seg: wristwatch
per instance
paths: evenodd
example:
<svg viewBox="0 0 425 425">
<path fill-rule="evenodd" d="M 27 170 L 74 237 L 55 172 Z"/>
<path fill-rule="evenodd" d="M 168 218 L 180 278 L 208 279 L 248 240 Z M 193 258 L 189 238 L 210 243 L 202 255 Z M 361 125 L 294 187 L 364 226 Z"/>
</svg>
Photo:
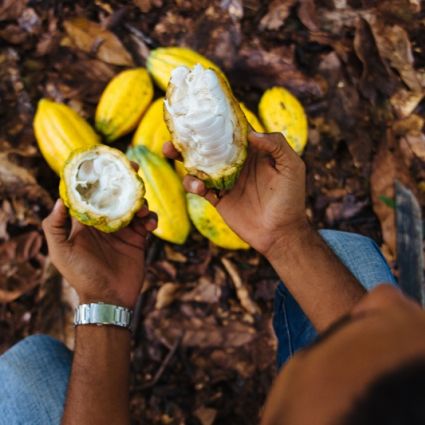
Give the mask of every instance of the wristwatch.
<svg viewBox="0 0 425 425">
<path fill-rule="evenodd" d="M 75 309 L 74 322 L 74 326 L 83 325 L 110 325 L 130 329 L 131 324 L 132 312 L 131 310 L 124 307 L 98 302 L 99 303 L 81 304 Z"/>
</svg>

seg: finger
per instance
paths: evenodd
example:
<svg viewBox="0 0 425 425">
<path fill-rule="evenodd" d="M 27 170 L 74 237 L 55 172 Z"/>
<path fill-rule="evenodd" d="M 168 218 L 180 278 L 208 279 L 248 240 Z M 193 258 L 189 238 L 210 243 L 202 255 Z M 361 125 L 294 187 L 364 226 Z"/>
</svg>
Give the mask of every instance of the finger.
<svg viewBox="0 0 425 425">
<path fill-rule="evenodd" d="M 217 206 L 220 201 L 220 199 L 217 193 L 213 190 L 208 190 L 206 194 L 205 193 L 204 198 L 210 202 L 213 206 Z"/>
<path fill-rule="evenodd" d="M 149 206 L 147 200 L 145 200 L 143 205 L 142 206 L 136 214 L 137 217 L 142 218 L 148 215 L 149 213 Z"/>
<path fill-rule="evenodd" d="M 157 228 L 158 224 L 158 217 L 156 213 L 152 212 L 150 212 L 148 216 L 143 219 L 143 223 L 147 231 L 151 232 L 155 230 Z"/>
<path fill-rule="evenodd" d="M 267 153 L 271 155 L 275 162 L 277 168 L 284 167 L 286 160 L 296 154 L 291 147 L 290 147 L 282 133 L 264 133 L 250 132 L 248 135 L 248 139 L 253 146 L 259 150 Z"/>
<path fill-rule="evenodd" d="M 130 161 L 131 167 L 132 167 L 134 171 L 138 172 L 139 168 L 139 166 L 136 162 L 132 161 Z"/>
<path fill-rule="evenodd" d="M 50 250 L 54 250 L 55 245 L 60 244 L 66 243 L 68 236 L 68 229 L 67 222 L 68 214 L 66 208 L 61 199 L 58 199 L 55 204 L 53 209 L 49 216 L 44 220 L 42 224 Z"/>
<path fill-rule="evenodd" d="M 183 185 L 186 191 L 192 193 L 196 194 L 200 196 L 205 196 L 208 190 L 205 186 L 204 182 L 195 177 L 190 175 L 186 175 L 183 180 Z"/>
<path fill-rule="evenodd" d="M 138 218 L 132 221 L 130 227 L 132 231 L 136 232 L 136 233 L 144 238 L 146 237 L 148 232 L 143 221 L 143 220 Z"/>
<path fill-rule="evenodd" d="M 162 149 L 163 153 L 167 158 L 177 160 L 182 161 L 182 157 L 179 151 L 177 151 L 177 150 L 171 142 L 165 142 Z"/>
<path fill-rule="evenodd" d="M 71 220 L 72 224 L 70 233 L 68 237 L 68 240 L 71 240 L 77 236 L 80 232 L 86 228 L 86 227 L 75 218 L 73 217 Z"/>
</svg>

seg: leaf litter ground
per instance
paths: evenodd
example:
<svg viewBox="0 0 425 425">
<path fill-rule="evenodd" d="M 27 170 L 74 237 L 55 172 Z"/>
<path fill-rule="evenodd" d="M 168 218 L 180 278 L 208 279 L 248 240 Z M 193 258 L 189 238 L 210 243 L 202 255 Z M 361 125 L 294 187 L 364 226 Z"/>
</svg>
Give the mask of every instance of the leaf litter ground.
<svg viewBox="0 0 425 425">
<path fill-rule="evenodd" d="M 90 121 L 101 92 L 109 80 L 124 67 L 144 64 L 150 48 L 171 45 L 190 46 L 214 60 L 227 74 L 237 97 L 255 111 L 262 92 L 273 85 L 284 85 L 300 98 L 309 116 L 309 142 L 303 157 L 307 165 L 307 214 L 318 227 L 358 232 L 377 240 L 396 274 L 397 268 L 394 215 L 394 179 L 398 179 L 413 191 L 424 209 L 425 175 L 425 137 L 423 132 L 425 69 L 423 15 L 418 0 L 313 0 L 267 1 L 235 0 L 207 1 L 167 0 L 37 2 L 25 0 L 5 0 L 0 9 L 0 353 L 27 335 L 44 331 L 72 345 L 71 308 L 76 296 L 50 263 L 40 225 L 57 196 L 58 178 L 48 169 L 36 146 L 31 124 L 38 98 L 45 97 L 67 103 Z M 171 424 L 257 424 L 261 408 L 276 372 L 274 364 L 276 344 L 271 327 L 273 295 L 278 279 L 265 260 L 254 252 L 227 252 L 216 248 L 194 231 L 183 248 L 152 238 L 144 289 L 136 310 L 136 330 L 132 358 L 131 406 L 134 423 Z M 130 141 L 128 137 L 117 144 L 123 149 Z"/>
</svg>

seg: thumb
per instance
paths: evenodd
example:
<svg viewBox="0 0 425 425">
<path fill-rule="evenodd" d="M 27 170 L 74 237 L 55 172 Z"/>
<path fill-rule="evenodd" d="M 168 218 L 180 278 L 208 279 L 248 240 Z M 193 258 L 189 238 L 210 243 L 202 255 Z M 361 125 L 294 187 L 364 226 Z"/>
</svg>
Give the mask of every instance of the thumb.
<svg viewBox="0 0 425 425">
<path fill-rule="evenodd" d="M 61 199 L 58 199 L 55 204 L 53 209 L 49 216 L 44 220 L 42 224 L 50 251 L 53 251 L 58 244 L 62 244 L 67 242 L 68 237 L 67 220 L 68 216 L 67 211 Z"/>
<path fill-rule="evenodd" d="M 248 135 L 248 139 L 253 147 L 260 151 L 267 153 L 272 157 L 275 162 L 277 169 L 281 168 L 287 165 L 288 159 L 291 159 L 296 154 L 287 142 L 285 138 L 282 133 L 259 133 L 252 131 Z"/>
</svg>

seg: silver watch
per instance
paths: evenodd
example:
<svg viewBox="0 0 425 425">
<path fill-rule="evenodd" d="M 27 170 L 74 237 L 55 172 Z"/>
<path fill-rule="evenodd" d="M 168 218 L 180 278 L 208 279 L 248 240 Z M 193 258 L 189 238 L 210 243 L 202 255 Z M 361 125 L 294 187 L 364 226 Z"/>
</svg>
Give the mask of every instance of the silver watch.
<svg viewBox="0 0 425 425">
<path fill-rule="evenodd" d="M 131 323 L 132 311 L 124 307 L 98 302 L 100 303 L 81 304 L 75 309 L 74 322 L 74 326 L 82 325 L 95 324 L 100 326 L 103 325 L 111 325 L 130 329 Z"/>
</svg>

